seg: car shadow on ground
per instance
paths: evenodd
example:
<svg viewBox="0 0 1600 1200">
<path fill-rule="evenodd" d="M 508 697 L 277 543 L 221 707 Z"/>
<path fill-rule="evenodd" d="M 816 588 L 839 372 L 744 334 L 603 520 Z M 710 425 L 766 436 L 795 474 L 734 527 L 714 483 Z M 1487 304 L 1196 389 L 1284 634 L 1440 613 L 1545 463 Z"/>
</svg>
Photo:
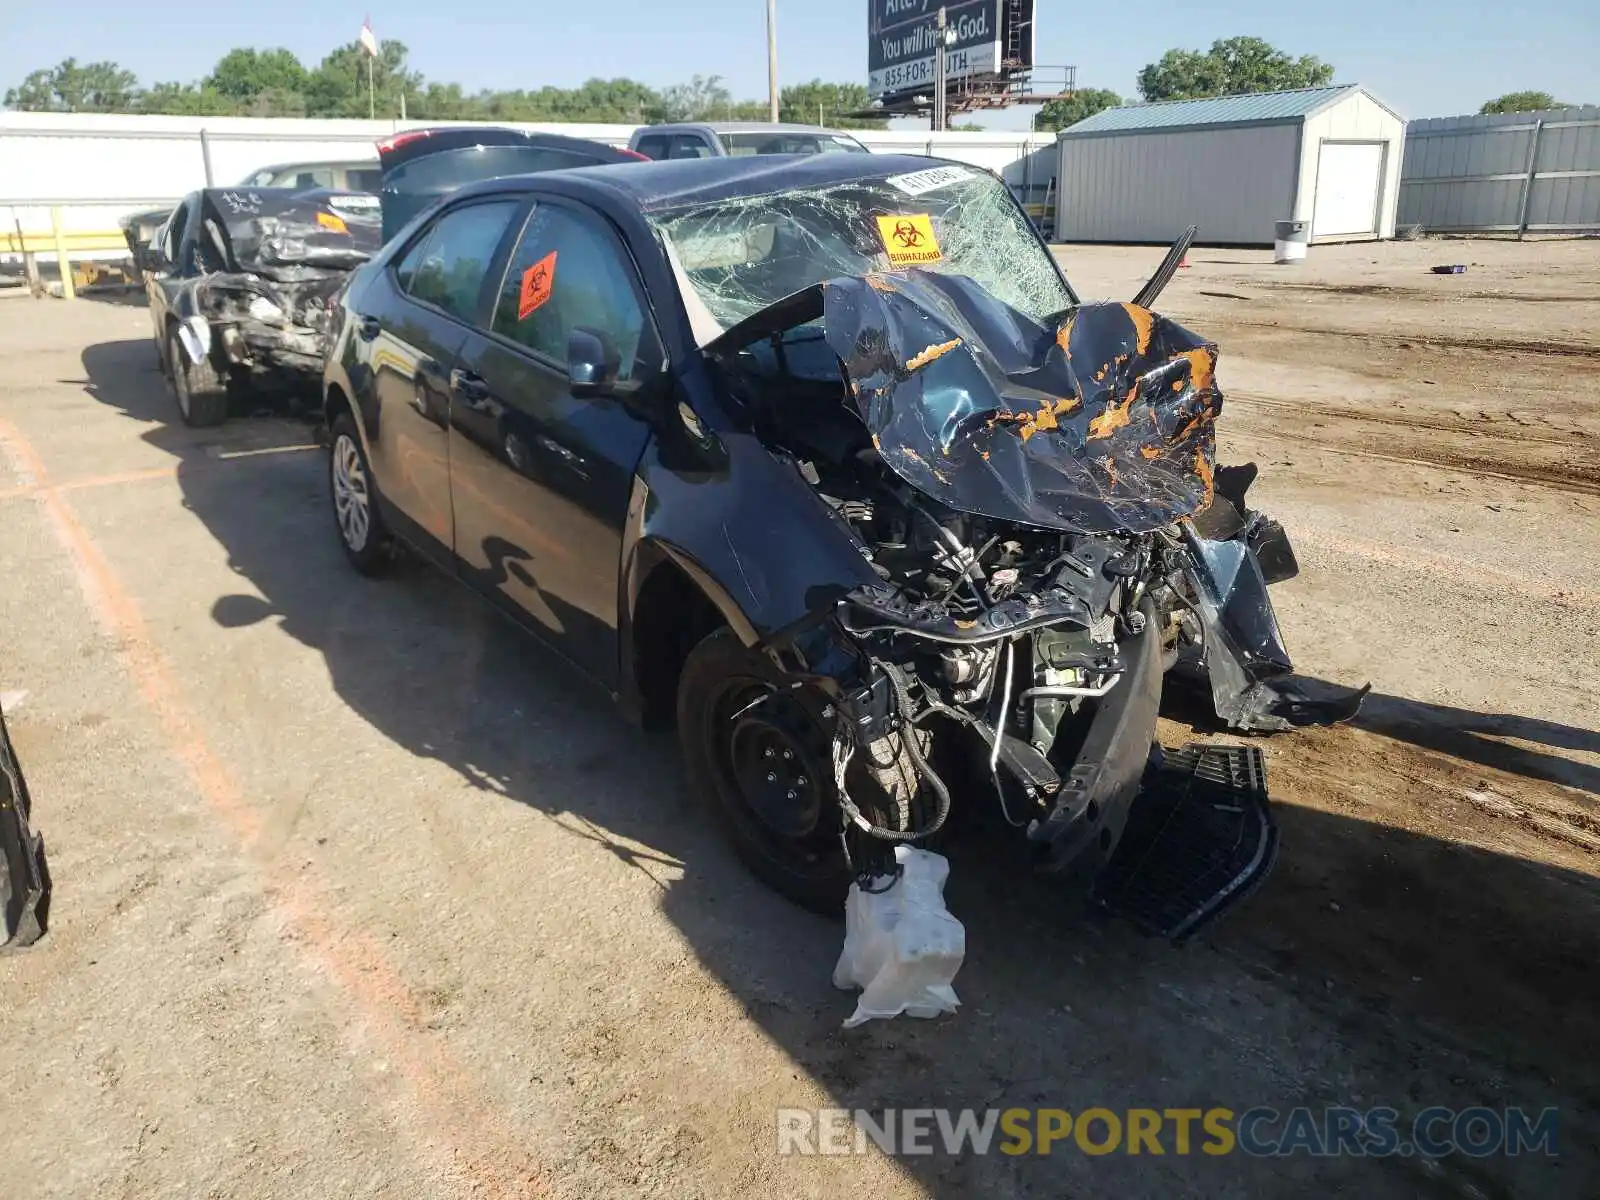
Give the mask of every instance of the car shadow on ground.
<svg viewBox="0 0 1600 1200">
<path fill-rule="evenodd" d="M 1585 792 L 1600 799 L 1600 768 L 1556 754 L 1510 743 L 1521 742 L 1558 751 L 1600 756 L 1600 733 L 1563 723 L 1511 714 L 1481 712 L 1420 701 L 1375 691 L 1367 695 L 1349 726 L 1484 767 Z M 1207 696 L 1195 693 L 1192 688 L 1175 703 L 1170 688 L 1164 700 L 1163 714 L 1190 726 L 1196 733 L 1213 734 L 1226 732 L 1226 726 L 1217 718 Z M 1350 688 L 1325 680 L 1295 674 L 1286 678 L 1292 690 L 1312 700 L 1330 700 L 1349 695 Z"/>
<path fill-rule="evenodd" d="M 149 302 L 147 295 L 142 284 L 126 283 L 128 284 L 106 284 L 93 286 L 77 290 L 77 299 L 84 301 L 122 307 L 146 308 Z"/>
<path fill-rule="evenodd" d="M 514 802 L 545 812 L 571 836 L 598 842 L 660 886 L 660 907 L 758 1027 L 842 1107 L 1108 1106 L 1390 1104 L 1406 1113 L 1430 1104 L 1561 1105 L 1564 1174 L 1553 1178 L 1548 1160 L 1450 1166 L 1442 1177 L 1395 1160 L 1185 1160 L 926 1156 L 901 1163 L 930 1194 L 1298 1194 L 1352 1186 L 1369 1195 L 1460 1194 L 1451 1177 L 1497 1195 L 1513 1171 L 1517 1192 L 1552 1195 L 1597 1180 L 1591 1109 L 1600 1104 L 1600 893 L 1593 878 L 1278 800 L 1283 849 L 1277 872 L 1240 912 L 1181 950 L 1095 916 L 1026 872 L 1016 845 L 967 821 L 946 848 L 954 866 L 947 900 L 967 927 L 968 957 L 957 983 L 963 1011 L 939 1022 L 896 1021 L 840 1031 L 853 1002 L 829 986 L 843 926 L 797 910 L 750 879 L 681 784 L 673 739 L 632 730 L 603 695 L 457 585 L 417 565 L 380 584 L 354 575 L 336 544 L 320 453 L 258 457 L 243 471 L 212 470 L 206 435 L 181 427 L 144 340 L 90 346 L 82 359 L 95 398 L 153 426 L 142 436 L 176 456 L 184 503 L 226 550 L 242 589 L 217 601 L 211 617 L 229 627 L 267 619 L 322 656 L 339 698 L 400 748 L 445 763 L 482 791 L 484 805 Z M 662 864 L 682 864 L 682 879 L 661 883 Z M 1549 737 L 1578 741 L 1593 735 L 1555 729 Z"/>
</svg>

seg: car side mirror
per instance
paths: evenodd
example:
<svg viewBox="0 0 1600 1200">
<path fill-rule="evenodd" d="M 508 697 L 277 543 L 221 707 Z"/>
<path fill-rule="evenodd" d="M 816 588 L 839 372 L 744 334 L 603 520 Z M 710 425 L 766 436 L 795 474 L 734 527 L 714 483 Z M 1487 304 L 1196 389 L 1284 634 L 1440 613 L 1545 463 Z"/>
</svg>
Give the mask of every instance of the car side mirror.
<svg viewBox="0 0 1600 1200">
<path fill-rule="evenodd" d="M 159 248 L 153 244 L 147 244 L 140 247 L 136 256 L 136 264 L 142 271 L 150 273 L 158 272 L 162 268 L 163 259 Z"/>
<path fill-rule="evenodd" d="M 600 396 L 611 392 L 616 381 L 618 364 L 616 354 L 603 336 L 591 330 L 579 327 L 570 331 L 567 348 L 567 363 L 569 387 L 572 395 L 576 397 Z"/>
</svg>

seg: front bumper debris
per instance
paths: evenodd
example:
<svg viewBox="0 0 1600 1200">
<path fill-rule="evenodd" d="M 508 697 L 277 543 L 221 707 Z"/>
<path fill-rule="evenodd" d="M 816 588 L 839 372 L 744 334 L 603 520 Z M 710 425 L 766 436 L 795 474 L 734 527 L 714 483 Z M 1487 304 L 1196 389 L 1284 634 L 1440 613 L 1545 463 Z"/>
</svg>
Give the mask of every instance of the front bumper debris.
<svg viewBox="0 0 1600 1200">
<path fill-rule="evenodd" d="M 1106 911 L 1125 918 L 1146 931 L 1182 941 L 1252 893 L 1270 873 L 1278 852 L 1278 832 L 1269 806 L 1263 755 L 1258 747 L 1193 744 L 1164 754 L 1159 766 L 1153 766 L 1131 808 L 1117 851 L 1093 887 L 1092 898 Z"/>
<path fill-rule="evenodd" d="M 1100 702 L 1081 747 L 1066 774 L 1048 817 L 1030 824 L 1027 837 L 1034 844 L 1036 868 L 1045 873 L 1077 875 L 1079 871 L 1095 872 L 1113 853 L 1151 755 L 1162 688 L 1162 654 L 1153 611 L 1146 602 L 1144 630 L 1123 644 L 1125 669 L 1122 679 Z"/>
</svg>

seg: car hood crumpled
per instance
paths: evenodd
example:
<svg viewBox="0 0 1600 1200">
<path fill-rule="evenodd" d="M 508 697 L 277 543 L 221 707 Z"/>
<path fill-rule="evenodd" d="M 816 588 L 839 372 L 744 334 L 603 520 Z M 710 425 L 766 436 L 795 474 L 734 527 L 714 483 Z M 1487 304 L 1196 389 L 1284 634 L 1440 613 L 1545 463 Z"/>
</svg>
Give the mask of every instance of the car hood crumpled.
<svg viewBox="0 0 1600 1200">
<path fill-rule="evenodd" d="M 300 192 L 286 188 L 215 188 L 202 191 L 205 229 L 228 272 L 249 273 L 281 283 L 321 280 L 347 273 L 369 260 L 382 243 L 376 199 L 364 194 L 321 189 Z"/>
<path fill-rule="evenodd" d="M 1210 503 L 1215 452 L 1214 422 L 1222 403 L 1214 382 L 1216 348 L 1170 320 L 1133 304 L 1095 302 L 1069 310 L 1049 329 L 998 301 L 968 278 L 914 270 L 904 273 L 835 279 L 819 286 L 823 332 L 843 364 L 855 405 L 885 463 L 908 483 L 953 509 L 1040 527 L 1089 532 L 1144 532 L 1171 524 Z"/>
</svg>

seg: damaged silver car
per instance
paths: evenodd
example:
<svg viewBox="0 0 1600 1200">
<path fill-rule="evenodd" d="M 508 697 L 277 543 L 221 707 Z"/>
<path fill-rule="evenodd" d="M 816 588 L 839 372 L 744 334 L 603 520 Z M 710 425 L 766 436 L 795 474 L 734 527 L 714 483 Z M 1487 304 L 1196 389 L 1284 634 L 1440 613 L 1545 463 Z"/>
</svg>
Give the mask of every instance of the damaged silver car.
<svg viewBox="0 0 1600 1200">
<path fill-rule="evenodd" d="M 397 539 L 441 563 L 609 687 L 630 712 L 676 725 L 690 779 L 751 868 L 795 901 L 838 914 L 850 882 L 893 872 L 894 846 L 954 836 L 958 810 L 992 814 L 1029 848 L 1036 869 L 1085 882 L 1103 906 L 1182 938 L 1248 892 L 1269 870 L 1277 847 L 1260 754 L 1253 746 L 1159 748 L 1156 716 L 1169 682 L 1196 680 L 1225 725 L 1252 732 L 1351 716 L 1360 692 L 1313 700 L 1296 692 L 1266 586 L 1297 570 L 1284 531 L 1245 500 L 1255 468 L 1216 465 L 1217 348 L 1149 307 L 1183 252 L 1180 244 L 1134 303 L 1082 303 L 1003 183 L 984 171 L 917 158 L 836 155 L 640 163 L 473 184 L 395 239 L 344 295 L 326 380 L 331 492 L 345 553 L 360 571 L 379 572 Z M 455 273 L 453 294 L 424 279 L 435 259 Z"/>
<path fill-rule="evenodd" d="M 173 212 L 144 253 L 141 261 L 160 365 L 170 380 L 182 419 L 192 426 L 214 425 L 226 419 L 234 403 L 246 395 L 281 398 L 292 404 L 305 383 L 321 376 L 327 302 L 355 268 L 366 262 L 381 244 L 380 203 L 370 194 L 322 189 L 303 191 L 290 188 L 208 188 L 189 194 Z"/>
</svg>

